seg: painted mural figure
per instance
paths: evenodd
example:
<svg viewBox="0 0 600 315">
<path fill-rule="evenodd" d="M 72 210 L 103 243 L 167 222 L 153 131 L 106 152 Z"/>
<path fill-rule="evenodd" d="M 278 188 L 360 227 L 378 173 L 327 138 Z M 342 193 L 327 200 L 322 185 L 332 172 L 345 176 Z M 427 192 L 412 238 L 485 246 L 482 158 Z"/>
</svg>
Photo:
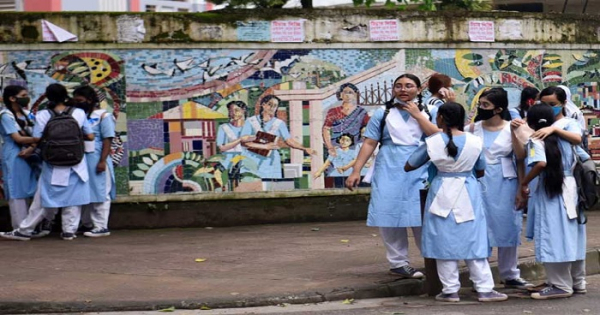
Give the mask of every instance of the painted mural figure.
<svg viewBox="0 0 600 315">
<path fill-rule="evenodd" d="M 306 148 L 292 138 L 284 121 L 276 117 L 277 109 L 280 103 L 280 99 L 273 95 L 267 95 L 261 99 L 259 114 L 248 118 L 245 122 L 241 132 L 243 139 L 242 141 L 246 147 L 244 155 L 249 158 L 255 161 L 258 166 L 258 176 L 263 179 L 278 179 L 282 178 L 282 168 L 278 142 L 279 138 L 283 140 L 285 144 L 295 149 L 302 150 L 309 154 L 313 154 L 316 152 L 310 148 Z"/>
<path fill-rule="evenodd" d="M 336 139 L 344 133 L 352 134 L 355 143 L 359 142 L 360 133 L 361 129 L 367 125 L 369 118 L 366 110 L 358 105 L 359 90 L 356 86 L 350 83 L 346 83 L 341 85 L 336 94 L 337 98 L 341 103 L 337 106 L 330 108 L 327 112 L 322 130 L 323 140 L 327 149 L 329 154 L 334 156 L 337 154 L 334 143 Z"/>
<path fill-rule="evenodd" d="M 241 135 L 242 129 L 246 120 L 247 112 L 247 105 L 241 101 L 232 101 L 227 104 L 230 121 L 219 126 L 217 133 L 216 143 L 225 159 L 222 163 L 227 170 L 231 170 L 233 164 L 232 159 L 241 154 L 243 150 L 242 145 L 242 139 Z"/>
<path fill-rule="evenodd" d="M 334 178 L 334 187 L 343 188 L 344 184 L 345 178 L 351 174 L 351 168 L 355 161 L 357 151 L 350 149 L 354 144 L 354 137 L 348 133 L 344 133 L 335 141 L 341 146 L 336 148 L 336 155 L 329 155 L 329 156 L 321 168 L 314 173 L 314 178 L 319 178 L 328 167 L 333 166 L 333 169 L 326 176 Z"/>
</svg>

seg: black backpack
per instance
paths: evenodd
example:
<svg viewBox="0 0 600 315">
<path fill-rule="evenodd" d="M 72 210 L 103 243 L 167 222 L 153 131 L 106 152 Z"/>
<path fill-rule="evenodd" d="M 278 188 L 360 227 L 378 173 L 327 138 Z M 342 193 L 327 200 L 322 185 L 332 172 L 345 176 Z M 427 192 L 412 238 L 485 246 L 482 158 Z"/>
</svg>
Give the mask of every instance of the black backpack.
<svg viewBox="0 0 600 315">
<path fill-rule="evenodd" d="M 42 159 L 53 166 L 73 166 L 78 164 L 83 160 L 84 152 L 84 146 L 83 133 L 76 119 L 72 117 L 73 107 L 68 107 L 68 109 L 61 113 L 57 113 L 52 110 L 48 110 L 51 116 L 44 129 L 41 142 L 42 150 Z"/>
<path fill-rule="evenodd" d="M 590 209 L 597 203 L 599 198 L 597 188 L 598 175 L 594 161 L 591 158 L 583 162 L 581 160 L 579 156 L 574 151 L 577 161 L 573 173 L 577 184 L 578 200 L 577 208 L 578 212 L 578 223 L 583 224 L 587 223 L 587 218 L 585 214 L 585 211 Z"/>
</svg>

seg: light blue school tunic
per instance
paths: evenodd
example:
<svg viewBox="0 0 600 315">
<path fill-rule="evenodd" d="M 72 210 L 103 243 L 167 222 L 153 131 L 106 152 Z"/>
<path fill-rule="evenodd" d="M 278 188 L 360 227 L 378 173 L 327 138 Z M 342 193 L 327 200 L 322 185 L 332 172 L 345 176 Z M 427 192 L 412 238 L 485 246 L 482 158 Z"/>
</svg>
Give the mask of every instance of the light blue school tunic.
<svg viewBox="0 0 600 315">
<path fill-rule="evenodd" d="M 522 213 L 516 210 L 515 201 L 518 188 L 518 180 L 516 177 L 512 178 L 505 178 L 503 172 L 502 163 L 493 164 L 486 163 L 485 175 L 480 179 L 484 208 L 486 215 L 486 220 L 488 227 L 488 236 L 491 247 L 514 247 L 520 245 L 520 238 L 522 227 Z M 502 131 L 503 130 L 492 132 L 482 128 L 484 144 L 484 149 L 489 149 Z M 497 159 L 506 158 L 498 156 Z M 512 159 L 512 153 L 508 157 Z"/>
<path fill-rule="evenodd" d="M 525 232 L 525 237 L 529 240 L 534 240 L 535 212 L 534 214 L 535 209 L 532 205 L 533 200 L 530 197 L 528 200 L 528 212 L 527 216 Z M 581 133 L 581 128 L 578 122 L 571 118 L 565 117 L 557 121 L 552 125 L 561 127 L 561 129 L 572 132 Z M 584 161 L 590 158 L 589 154 L 579 145 L 575 146 L 575 150 L 581 159 Z M 537 187 L 537 183 L 539 179 L 539 175 L 531 181 L 528 186 L 531 193 Z M 526 169 L 527 173 L 531 170 L 531 166 L 527 164 Z"/>
<path fill-rule="evenodd" d="M 0 126 L 0 134 L 3 140 L 2 151 L 2 167 L 4 186 L 5 197 L 7 200 L 12 199 L 18 199 L 31 198 L 35 194 L 37 183 L 35 172 L 25 160 L 17 156 L 22 148 L 9 136 L 14 133 L 18 133 L 20 129 L 12 114 L 5 113 L 1 115 Z"/>
<path fill-rule="evenodd" d="M 111 200 L 114 200 L 116 196 L 116 189 L 113 163 L 110 154 L 106 159 L 106 171 L 99 174 L 96 171 L 96 167 L 100 159 L 102 151 L 103 139 L 115 137 L 115 121 L 113 115 L 103 110 L 97 110 L 98 114 L 96 115 L 92 114 L 92 119 L 88 120 L 95 136 L 94 143 L 94 152 L 86 153 L 87 169 L 88 169 L 90 190 L 90 202 L 95 203 L 105 202 L 107 194 L 106 191 L 106 172 L 109 172 L 112 184 L 111 187 L 110 196 Z M 94 116 L 100 116 L 104 114 L 104 118 L 96 117 Z"/>
<path fill-rule="evenodd" d="M 421 226 L 420 201 L 420 190 L 424 188 L 427 177 L 427 165 L 408 173 L 404 171 L 404 166 L 409 157 L 418 147 L 417 145 L 397 145 L 393 143 L 386 124 L 383 131 L 382 145 L 375 160 L 373 177 L 371 183 L 371 196 L 368 211 L 367 225 L 381 227 L 416 227 Z M 364 137 L 376 140 L 380 140 L 380 124 L 384 113 L 384 109 L 378 109 L 369 121 Z M 411 117 L 408 112 L 400 110 L 402 117 L 406 122 Z"/>
<path fill-rule="evenodd" d="M 55 167 L 45 162 L 42 163 L 40 191 L 42 207 L 47 208 L 53 208 L 86 205 L 90 203 L 90 190 L 89 179 L 85 181 L 78 174 L 75 170 L 87 173 L 86 156 L 83 161 L 77 165 L 69 168 L 69 175 L 67 185 L 52 185 L 52 178 Z M 34 127 L 34 137 L 41 137 L 44 129 L 50 117 L 50 113 L 46 110 L 42 110 L 36 117 L 36 123 Z M 80 109 L 75 109 L 72 114 L 76 119 L 81 127 L 84 135 L 93 133 L 84 111 Z"/>
<path fill-rule="evenodd" d="M 528 219 L 533 216 L 533 236 L 535 243 L 535 253 L 537 261 L 547 263 L 567 262 L 586 259 L 586 230 L 585 225 L 578 224 L 577 218 L 569 220 L 562 195 L 551 198 L 546 194 L 544 187 L 544 176 L 542 172 L 535 188 L 531 190 L 530 205 L 532 212 L 528 214 Z M 571 168 L 573 164 L 573 153 L 571 144 L 559 138 L 559 145 L 562 156 L 563 169 L 566 176 L 572 176 Z M 529 142 L 527 163 L 532 166 L 538 162 L 546 162 L 546 156 L 543 145 L 538 142 Z M 577 199 L 577 195 L 575 194 L 571 197 Z"/>
<path fill-rule="evenodd" d="M 271 154 L 266 157 L 246 150 L 244 150 L 244 156 L 254 161 L 258 166 L 257 175 L 263 179 L 278 179 L 282 178 L 282 167 L 280 154 L 278 150 L 271 150 Z M 252 119 L 260 123 L 261 119 L 259 116 L 254 116 L 246 120 L 242 129 L 241 134 L 243 136 L 254 136 L 259 131 L 261 131 L 273 134 L 285 141 L 290 138 L 290 134 L 285 123 L 281 120 L 277 118 L 273 118 L 264 124 L 264 128 L 255 128 L 252 123 Z M 242 169 L 242 172 L 247 172 L 250 170 Z M 278 121 L 277 126 L 275 129 L 274 124 Z"/>
<path fill-rule="evenodd" d="M 353 161 L 356 157 L 357 152 L 355 150 L 349 149 L 345 151 L 338 147 L 335 148 L 337 154 L 336 158 L 330 155 L 327 159 L 332 163 L 333 169 L 329 174 L 328 172 L 328 177 L 345 177 L 349 176 L 352 172 L 352 168 L 348 169 L 342 173 L 338 172 L 337 168 L 342 167 L 348 164 Z"/>
<path fill-rule="evenodd" d="M 235 126 L 230 123 L 225 123 L 220 126 L 217 132 L 217 136 L 216 141 L 217 146 L 222 146 L 228 143 L 235 141 L 241 137 L 242 127 Z M 230 170 L 232 166 L 232 159 L 242 153 L 241 145 L 239 145 L 227 151 L 222 151 L 221 153 L 224 157 L 222 164 L 228 170 Z M 226 132 L 225 128 L 228 128 L 231 132 L 231 136 Z"/>
<path fill-rule="evenodd" d="M 482 205 L 482 200 L 480 192 L 480 186 L 473 171 L 458 173 L 447 173 L 437 172 L 431 184 L 425 207 L 424 220 L 422 234 L 422 255 L 428 258 L 450 260 L 473 259 L 481 259 L 489 257 L 489 245 L 487 235 L 486 217 Z M 429 209 L 442 184 L 442 177 L 466 177 L 465 186 L 469 195 L 474 215 L 474 220 L 460 223 L 456 223 L 453 211 L 446 218 L 430 213 Z M 427 144 L 423 144 L 413 154 L 408 161 L 411 166 L 423 165 L 429 158 L 427 150 Z M 466 135 L 453 136 L 453 141 L 458 148 L 458 154 L 456 158 L 459 158 L 465 145 Z M 480 155 L 472 170 L 484 170 L 486 166 L 484 156 Z M 448 135 L 442 134 L 444 143 L 448 143 Z"/>
</svg>

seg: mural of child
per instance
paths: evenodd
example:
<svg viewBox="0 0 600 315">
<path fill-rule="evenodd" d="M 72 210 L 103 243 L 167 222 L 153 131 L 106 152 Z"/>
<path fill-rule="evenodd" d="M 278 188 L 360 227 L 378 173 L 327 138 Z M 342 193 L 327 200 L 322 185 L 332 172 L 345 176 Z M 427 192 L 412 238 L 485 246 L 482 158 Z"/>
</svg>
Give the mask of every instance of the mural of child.
<svg viewBox="0 0 600 315">
<path fill-rule="evenodd" d="M 217 133 L 216 143 L 224 158 L 222 163 L 226 170 L 230 170 L 232 166 L 232 159 L 243 153 L 241 133 L 247 116 L 247 105 L 241 101 L 232 101 L 226 104 L 229 114 L 229 122 L 219 126 Z"/>
<path fill-rule="evenodd" d="M 313 174 L 315 179 L 321 176 L 329 166 L 333 165 L 333 170 L 326 175 L 334 178 L 334 187 L 343 188 L 344 186 L 345 178 L 351 174 L 351 169 L 356 157 L 356 151 L 350 149 L 354 144 L 354 137 L 348 133 L 344 133 L 335 140 L 341 146 L 334 149 L 337 151 L 335 156 L 330 154 L 322 167 Z"/>
<path fill-rule="evenodd" d="M 278 142 L 280 137 L 285 144 L 294 149 L 300 150 L 312 155 L 316 153 L 313 149 L 304 147 L 303 145 L 292 139 L 286 124 L 284 121 L 276 117 L 277 110 L 280 104 L 280 99 L 273 95 L 266 95 L 260 101 L 260 105 L 259 114 L 248 118 L 244 124 L 241 133 L 243 145 L 247 148 L 244 152 L 244 156 L 255 161 L 258 166 L 257 175 L 263 179 L 278 179 L 282 178 L 282 168 Z M 249 170 L 241 170 L 243 172 Z"/>
<path fill-rule="evenodd" d="M 340 105 L 330 108 L 327 112 L 322 130 L 323 140 L 329 154 L 335 156 L 336 152 L 333 142 L 344 133 L 352 134 L 354 142 L 358 142 L 360 135 L 360 130 L 367 125 L 369 118 L 366 110 L 358 105 L 359 95 L 359 90 L 353 83 L 345 83 L 340 86 L 336 94 L 337 98 L 341 103 Z"/>
</svg>

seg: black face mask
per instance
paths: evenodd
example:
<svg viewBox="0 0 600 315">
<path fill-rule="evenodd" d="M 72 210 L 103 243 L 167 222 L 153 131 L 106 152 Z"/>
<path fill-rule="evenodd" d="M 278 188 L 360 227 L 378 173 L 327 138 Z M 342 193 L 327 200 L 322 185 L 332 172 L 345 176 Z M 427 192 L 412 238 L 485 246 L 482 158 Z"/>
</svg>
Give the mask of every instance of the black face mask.
<svg viewBox="0 0 600 315">
<path fill-rule="evenodd" d="M 490 109 L 486 110 L 479 108 L 477 110 L 477 114 L 475 120 L 476 121 L 483 120 L 487 120 L 495 116 L 496 115 L 495 110 L 496 109 Z"/>
</svg>

